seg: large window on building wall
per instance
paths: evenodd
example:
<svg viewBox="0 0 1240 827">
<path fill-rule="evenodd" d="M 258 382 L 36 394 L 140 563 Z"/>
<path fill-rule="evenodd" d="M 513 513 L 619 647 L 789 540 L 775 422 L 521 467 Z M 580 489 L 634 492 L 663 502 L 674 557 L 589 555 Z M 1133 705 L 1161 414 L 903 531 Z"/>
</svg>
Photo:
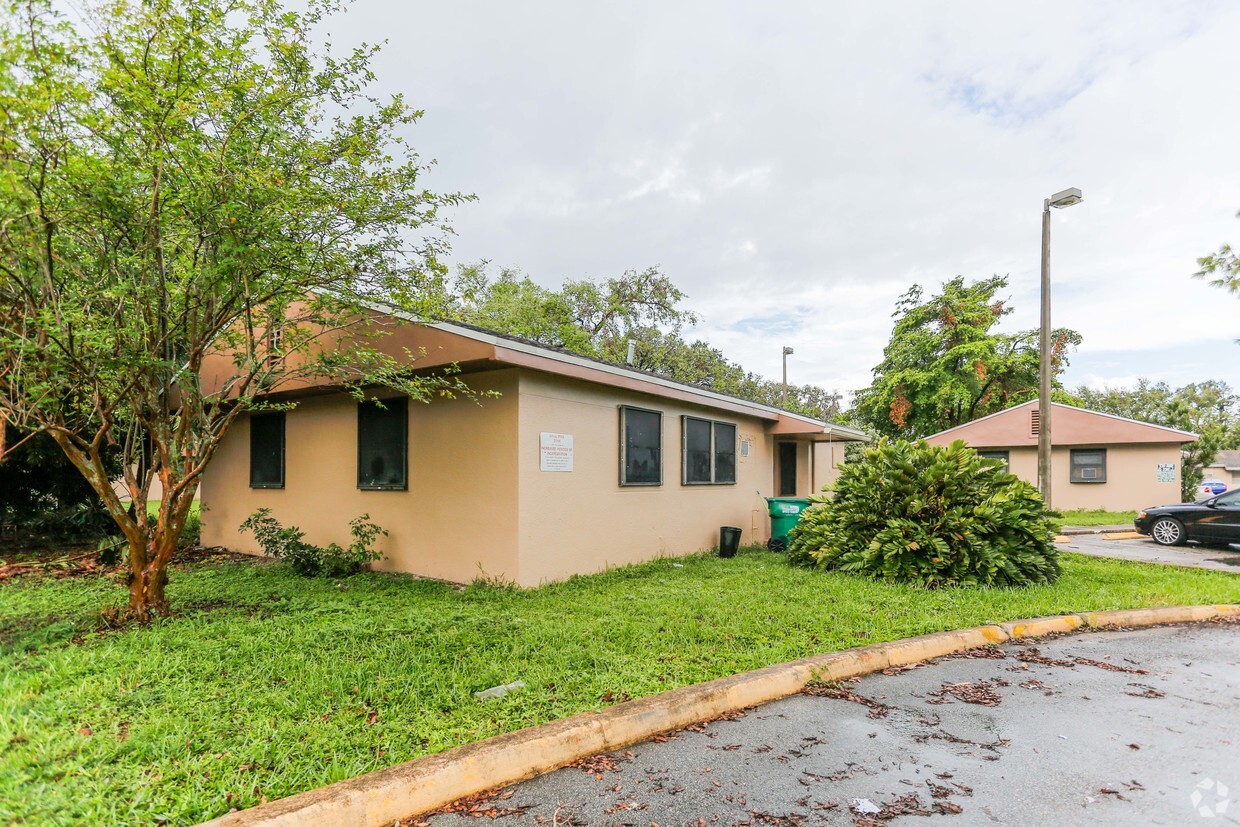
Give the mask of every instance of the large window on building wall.
<svg viewBox="0 0 1240 827">
<path fill-rule="evenodd" d="M 372 400 L 358 404 L 358 448 L 357 485 L 359 489 L 376 490 L 403 490 L 407 488 L 407 440 L 408 430 L 406 397 L 381 400 L 382 407 Z"/>
<path fill-rule="evenodd" d="M 662 416 L 660 412 L 625 406 L 620 406 L 620 484 L 628 486 L 656 486 L 662 484 Z"/>
<path fill-rule="evenodd" d="M 250 488 L 284 488 L 285 447 L 285 412 L 254 413 L 249 419 L 250 437 Z"/>
<path fill-rule="evenodd" d="M 1070 449 L 1070 483 L 1106 483 L 1106 449 Z"/>
<path fill-rule="evenodd" d="M 732 424 L 682 416 L 682 483 L 688 485 L 732 484 L 736 483 L 736 426 Z"/>
</svg>

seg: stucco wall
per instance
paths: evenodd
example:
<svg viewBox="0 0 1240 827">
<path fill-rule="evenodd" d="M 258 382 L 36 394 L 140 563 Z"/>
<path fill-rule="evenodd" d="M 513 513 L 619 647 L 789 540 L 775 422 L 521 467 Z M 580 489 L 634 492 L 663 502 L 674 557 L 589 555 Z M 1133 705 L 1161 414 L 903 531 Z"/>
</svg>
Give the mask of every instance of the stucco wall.
<svg viewBox="0 0 1240 827">
<path fill-rule="evenodd" d="M 1052 496 L 1054 507 L 1061 510 L 1086 509 L 1095 510 L 1128 511 L 1161 504 L 1178 503 L 1180 499 L 1181 456 L 1178 445 L 1157 444 L 1147 445 L 1096 446 L 1107 448 L 1107 481 L 1103 483 L 1070 483 L 1070 447 L 1054 448 L 1052 452 Z M 1037 485 L 1037 449 L 1029 447 L 1009 448 L 1010 471 L 1033 484 Z M 1175 464 L 1175 472 L 1173 482 L 1158 482 L 1157 469 L 1158 464 Z"/>
<path fill-rule="evenodd" d="M 619 391 L 525 370 L 520 378 L 520 561 L 518 582 L 525 586 L 666 555 L 678 555 L 716 546 L 720 525 L 742 527 L 742 543 L 762 542 L 769 536 L 765 505 L 755 491 L 770 495 L 774 485 L 773 438 L 765 434 L 763 421 L 642 394 Z M 681 484 L 681 416 L 686 414 L 737 424 L 738 440 L 751 439 L 751 455 L 737 458 L 737 483 L 723 486 L 685 486 Z M 662 412 L 663 484 L 657 487 L 628 487 L 619 485 L 619 412 L 621 403 Z M 539 439 L 541 431 L 573 435 L 575 469 L 571 472 L 540 471 Z"/>
<path fill-rule="evenodd" d="M 1219 481 L 1227 485 L 1229 489 L 1240 487 L 1240 471 L 1230 471 L 1221 466 L 1203 468 L 1203 480 L 1209 479 Z"/>
<path fill-rule="evenodd" d="M 313 544 L 348 543 L 348 521 L 364 513 L 391 533 L 379 543 L 386 556 L 375 568 L 410 572 L 465 583 L 482 574 L 509 579 L 517 577 L 517 370 L 508 370 L 470 376 L 470 383 L 480 390 L 498 390 L 503 396 L 479 400 L 435 400 L 429 404 L 409 402 L 408 487 L 407 491 L 357 490 L 357 402 L 343 395 L 305 399 L 286 415 L 286 487 L 278 490 L 249 488 L 249 427 L 244 417 L 232 428 L 203 480 L 203 543 L 248 552 L 260 551 L 250 535 L 241 535 L 236 528 L 254 510 L 267 506 L 283 524 L 300 526 Z"/>
<path fill-rule="evenodd" d="M 822 488 L 838 479 L 840 472 L 839 466 L 844 462 L 846 443 L 841 442 L 824 443 L 820 442 L 814 444 L 813 482 L 808 493 L 815 494 L 821 493 Z"/>
</svg>

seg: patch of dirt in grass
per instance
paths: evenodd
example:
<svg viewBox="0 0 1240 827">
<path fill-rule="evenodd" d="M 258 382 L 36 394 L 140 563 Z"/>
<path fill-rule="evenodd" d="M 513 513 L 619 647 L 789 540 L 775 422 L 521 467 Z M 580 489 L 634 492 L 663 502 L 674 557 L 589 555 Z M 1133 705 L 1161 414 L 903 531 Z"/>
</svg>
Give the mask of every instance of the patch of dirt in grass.
<svg viewBox="0 0 1240 827">
<path fill-rule="evenodd" d="M 172 567 L 184 567 L 209 563 L 227 562 L 244 563 L 254 565 L 272 565 L 279 562 L 273 558 L 263 556 L 232 551 L 224 547 L 209 547 L 196 546 L 178 549 L 171 562 Z"/>
<path fill-rule="evenodd" d="M 0 583 L 13 579 L 43 578 L 66 579 L 97 575 L 112 575 L 127 569 L 123 548 L 119 562 L 113 563 L 102 563 L 100 550 L 94 547 L 72 546 L 28 552 L 0 557 Z M 244 563 L 254 565 L 268 565 L 276 562 L 268 558 L 230 551 L 222 547 L 191 547 L 178 550 L 169 566 L 178 570 L 194 566 L 224 562 Z"/>
<path fill-rule="evenodd" d="M 48 578 L 63 579 L 100 574 L 108 574 L 117 570 L 117 566 L 102 564 L 99 559 L 99 552 L 94 549 L 67 553 L 62 549 L 30 555 L 23 555 L 18 559 L 0 560 L 0 582 L 20 578 Z"/>
</svg>

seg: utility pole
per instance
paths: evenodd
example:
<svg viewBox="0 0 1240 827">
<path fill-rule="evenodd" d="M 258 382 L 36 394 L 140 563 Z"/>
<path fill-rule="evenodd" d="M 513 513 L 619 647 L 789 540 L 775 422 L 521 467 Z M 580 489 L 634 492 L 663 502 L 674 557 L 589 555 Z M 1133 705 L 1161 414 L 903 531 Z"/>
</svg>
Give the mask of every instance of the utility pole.
<svg viewBox="0 0 1240 827">
<path fill-rule="evenodd" d="M 1053 369 L 1051 357 L 1050 224 L 1050 207 L 1061 209 L 1081 202 L 1082 198 L 1080 188 L 1070 188 L 1045 199 L 1042 217 L 1041 260 L 1041 302 L 1038 425 L 1038 484 L 1044 502 L 1048 508 L 1052 508 L 1052 391 Z"/>
<path fill-rule="evenodd" d="M 783 376 L 781 400 L 781 407 L 787 408 L 788 377 L 787 376 L 787 357 L 795 352 L 793 348 L 785 346 L 782 348 Z"/>
</svg>

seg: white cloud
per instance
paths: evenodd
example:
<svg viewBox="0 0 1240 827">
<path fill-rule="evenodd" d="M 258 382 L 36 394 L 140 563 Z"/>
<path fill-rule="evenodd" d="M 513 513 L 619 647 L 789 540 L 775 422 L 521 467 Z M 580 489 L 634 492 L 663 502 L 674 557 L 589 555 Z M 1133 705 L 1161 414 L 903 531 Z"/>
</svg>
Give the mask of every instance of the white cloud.
<svg viewBox="0 0 1240 827">
<path fill-rule="evenodd" d="M 1232 103 L 1240 10 L 1235 4 L 1043 3 L 1035 7 L 972 3 L 822 4 L 670 3 L 407 4 L 393 0 L 361 0 L 332 32 L 337 43 L 392 37 L 376 69 L 386 90 L 403 92 L 428 113 L 410 138 L 425 155 L 440 159 L 428 186 L 477 192 L 481 201 L 456 210 L 457 258 L 516 265 L 545 283 L 657 264 L 688 292 L 704 320 L 699 332 L 751 369 L 777 376 L 781 343 L 797 347 L 790 374 L 843 390 L 864 386 L 889 336 L 893 302 L 912 283 L 934 284 L 955 275 L 1010 274 L 1014 328 L 1036 326 L 1040 199 L 1066 186 L 1081 186 L 1086 202 L 1053 216 L 1054 321 L 1080 330 L 1086 339 L 1068 378 L 1071 384 L 1156 371 L 1174 384 L 1214 377 L 1240 385 L 1240 358 L 1214 344 L 1240 335 L 1236 300 L 1191 278 L 1196 258 L 1238 237 L 1240 112 Z"/>
</svg>

